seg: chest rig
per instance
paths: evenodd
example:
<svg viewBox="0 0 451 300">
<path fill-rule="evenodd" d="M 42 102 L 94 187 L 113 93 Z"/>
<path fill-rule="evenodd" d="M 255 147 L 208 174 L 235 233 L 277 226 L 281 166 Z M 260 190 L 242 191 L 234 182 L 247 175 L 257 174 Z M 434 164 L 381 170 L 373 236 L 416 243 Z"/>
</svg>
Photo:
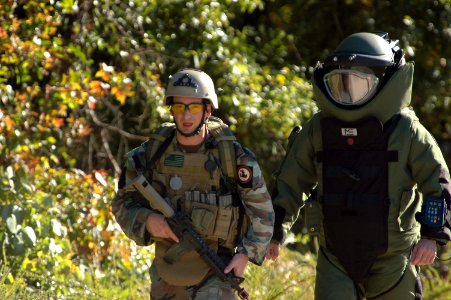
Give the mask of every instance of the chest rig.
<svg viewBox="0 0 451 300">
<path fill-rule="evenodd" d="M 340 261 L 351 278 L 356 282 L 362 282 L 368 273 L 376 257 L 386 252 L 388 244 L 388 215 L 389 209 L 388 186 L 388 166 L 389 162 L 397 161 L 397 151 L 387 151 L 388 137 L 393 130 L 400 116 L 396 116 L 384 126 L 375 118 L 369 118 L 353 123 L 347 123 L 336 119 L 326 118 L 321 121 L 323 151 L 317 152 L 317 161 L 322 163 L 323 181 L 323 194 L 320 200 L 322 204 L 324 217 L 323 224 L 327 247 Z"/>
<path fill-rule="evenodd" d="M 175 137 L 175 124 L 166 123 L 157 130 L 155 134 L 151 136 L 146 152 L 147 170 L 147 175 L 155 189 L 170 201 L 174 209 L 191 214 L 193 220 L 193 224 L 202 236 L 206 239 L 218 241 L 221 247 L 233 248 L 239 238 L 238 227 L 243 227 L 243 216 L 244 212 L 236 190 L 236 177 L 237 177 L 235 148 L 234 143 L 236 139 L 231 130 L 219 118 L 210 117 L 206 123 L 210 135 L 200 149 L 195 152 L 185 152 L 177 143 Z"/>
</svg>

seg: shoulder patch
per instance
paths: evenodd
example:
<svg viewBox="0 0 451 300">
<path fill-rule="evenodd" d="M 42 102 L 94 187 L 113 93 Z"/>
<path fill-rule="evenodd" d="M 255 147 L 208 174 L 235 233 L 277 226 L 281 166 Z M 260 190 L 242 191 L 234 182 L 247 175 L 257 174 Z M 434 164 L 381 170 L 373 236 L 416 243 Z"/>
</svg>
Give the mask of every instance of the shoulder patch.
<svg viewBox="0 0 451 300">
<path fill-rule="evenodd" d="M 252 187 L 253 174 L 253 170 L 252 167 L 244 165 L 238 165 L 237 168 L 237 172 L 238 184 L 243 187 L 248 188 Z"/>
</svg>

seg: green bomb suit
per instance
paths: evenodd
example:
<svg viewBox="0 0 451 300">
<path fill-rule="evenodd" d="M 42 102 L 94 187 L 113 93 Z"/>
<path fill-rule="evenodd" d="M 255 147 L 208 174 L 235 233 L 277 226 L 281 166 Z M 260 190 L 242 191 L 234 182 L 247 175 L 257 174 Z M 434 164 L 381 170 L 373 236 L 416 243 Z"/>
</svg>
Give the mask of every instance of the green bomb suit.
<svg viewBox="0 0 451 300">
<path fill-rule="evenodd" d="M 421 295 L 421 285 L 418 278 L 418 269 L 409 263 L 411 251 L 416 242 L 422 237 L 432 238 L 443 244 L 449 240 L 449 229 L 445 227 L 442 231 L 433 233 L 423 232 L 421 224 L 416 221 L 415 214 L 421 210 L 423 197 L 446 197 L 449 204 L 450 186 L 449 171 L 439 148 L 433 137 L 420 123 L 413 110 L 408 108 L 411 97 L 414 63 L 405 63 L 390 79 L 372 101 L 357 109 L 345 110 L 333 104 L 327 98 L 314 80 L 313 84 L 315 96 L 320 112 L 314 115 L 293 138 L 291 146 L 278 172 L 274 202 L 277 224 L 277 215 L 282 215 L 284 228 L 288 228 L 295 222 L 307 196 L 316 188 L 317 192 L 316 202 L 306 204 L 306 220 L 311 231 L 318 234 L 321 248 L 318 257 L 315 299 L 321 300 L 328 299 L 358 299 L 363 296 L 367 299 L 418 299 Z M 386 247 L 383 253 L 375 253 L 360 281 L 353 280 L 340 260 L 331 249 L 325 226 L 329 220 L 325 213 L 325 190 L 328 183 L 324 179 L 323 161 L 317 157 L 323 150 L 323 136 L 322 123 L 324 119 L 331 118 L 350 124 L 372 116 L 382 124 L 387 125 L 396 114 L 400 116 L 387 139 L 386 151 L 396 153 L 395 158 L 388 162 L 386 181 L 387 191 L 386 212 L 384 224 L 379 224 L 377 228 L 381 228 L 386 239 Z M 363 243 L 370 241 L 375 229 L 369 225 L 369 233 L 358 229 L 368 221 L 359 218 L 350 232 L 342 232 L 344 244 L 349 235 L 359 235 L 363 237 Z M 350 254 L 359 242 L 359 237 L 350 237 L 354 244 L 342 245 Z M 352 265 L 352 254 L 349 261 Z M 371 219 L 371 213 L 367 219 Z"/>
</svg>

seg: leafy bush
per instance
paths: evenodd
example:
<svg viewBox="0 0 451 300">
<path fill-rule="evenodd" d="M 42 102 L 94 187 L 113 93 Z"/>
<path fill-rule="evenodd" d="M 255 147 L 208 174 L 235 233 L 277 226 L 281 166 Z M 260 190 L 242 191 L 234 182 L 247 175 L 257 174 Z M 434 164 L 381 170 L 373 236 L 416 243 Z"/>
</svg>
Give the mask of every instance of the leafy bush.
<svg viewBox="0 0 451 300">
<path fill-rule="evenodd" d="M 35 168 L 31 176 L 10 166 L 5 170 L 0 171 L 1 178 L 8 178 L 1 183 L 2 198 L 1 213 L 1 229 L 0 241 L 3 255 L 1 260 L 8 271 L 5 282 L 10 283 L 21 281 L 30 289 L 48 291 L 58 296 L 79 293 L 83 295 L 95 295 L 100 292 L 96 287 L 99 283 L 117 286 L 116 293 L 122 294 L 122 284 L 127 284 L 139 277 L 146 276 L 153 254 L 152 248 L 138 250 L 135 244 L 123 236 L 110 211 L 110 202 L 113 196 L 114 183 L 107 181 L 101 171 L 85 174 L 79 170 L 60 170 Z"/>
</svg>

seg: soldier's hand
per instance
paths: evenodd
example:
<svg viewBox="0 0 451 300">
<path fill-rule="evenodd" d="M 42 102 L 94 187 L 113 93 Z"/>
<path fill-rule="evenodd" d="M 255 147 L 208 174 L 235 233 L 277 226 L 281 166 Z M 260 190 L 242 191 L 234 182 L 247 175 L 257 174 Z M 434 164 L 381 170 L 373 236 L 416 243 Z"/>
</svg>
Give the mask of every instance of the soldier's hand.
<svg viewBox="0 0 451 300">
<path fill-rule="evenodd" d="M 231 261 L 228 265 L 224 270 L 224 273 L 228 273 L 233 270 L 235 275 L 235 276 L 242 277 L 242 275 L 243 275 L 249 259 L 247 255 L 243 253 L 238 253 L 233 256 L 233 257 Z"/>
<path fill-rule="evenodd" d="M 161 238 L 169 238 L 173 240 L 178 243 L 179 241 L 178 237 L 177 237 L 171 229 L 169 225 L 166 221 L 164 216 L 160 214 L 156 213 L 151 213 L 147 218 L 146 223 L 146 227 L 147 231 L 152 235 L 150 236 Z"/>
<path fill-rule="evenodd" d="M 279 255 L 279 251 L 280 245 L 277 243 L 271 242 L 269 245 L 269 246 L 266 253 L 266 259 L 272 260 L 276 260 L 277 259 Z"/>
<path fill-rule="evenodd" d="M 414 247 L 412 253 L 411 259 L 411 263 L 414 265 L 428 265 L 433 263 L 435 259 L 436 253 L 436 243 L 434 240 L 426 239 L 421 239 Z"/>
</svg>

